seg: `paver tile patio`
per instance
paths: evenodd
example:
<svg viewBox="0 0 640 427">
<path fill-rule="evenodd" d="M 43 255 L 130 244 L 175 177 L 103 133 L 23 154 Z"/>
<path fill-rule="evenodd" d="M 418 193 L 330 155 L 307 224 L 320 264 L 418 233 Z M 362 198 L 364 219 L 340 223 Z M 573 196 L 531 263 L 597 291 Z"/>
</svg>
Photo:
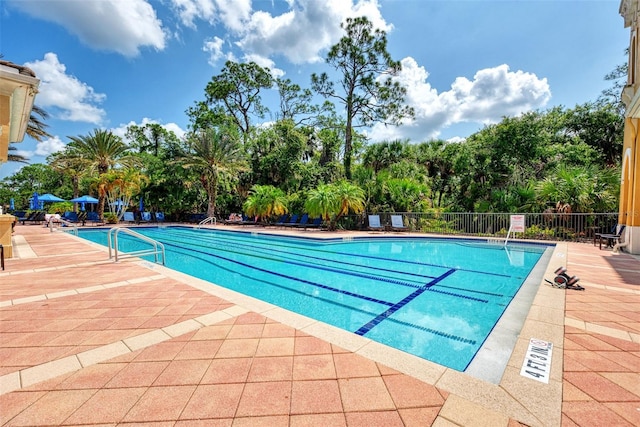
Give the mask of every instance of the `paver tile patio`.
<svg viewBox="0 0 640 427">
<path fill-rule="evenodd" d="M 36 258 L 7 260 L 7 271 L 0 273 L 0 385 L 0 425 L 66 425 L 243 426 L 352 426 L 501 425 L 513 427 L 525 424 L 480 402 L 498 390 L 494 384 L 477 394 L 480 400 L 474 402 L 298 329 L 252 311 L 220 317 L 207 326 L 193 319 L 232 308 L 235 304 L 134 261 L 120 262 L 117 268 L 107 261 L 105 252 L 65 234 L 53 233 L 39 227 L 18 226 L 16 230 L 30 246 Z M 558 346 L 562 363 L 562 405 L 557 418 L 561 426 L 640 426 L 640 260 L 625 254 L 616 254 L 585 243 L 568 243 L 567 270 L 581 277 L 586 290 L 566 291 L 564 341 Z M 92 363 L 12 391 L 2 387 L 19 371 L 70 356 L 74 357 L 89 349 L 96 353 Z M 115 357 L 99 358 L 99 353 L 146 332 L 155 337 Z M 504 391 L 528 386 L 520 379 Z M 184 321 L 197 322 L 189 328 L 175 326 Z M 170 335 L 161 329 L 167 327 L 181 333 Z M 535 383 L 528 388 L 544 390 L 545 385 Z M 544 320 L 544 314 L 536 312 L 537 321 Z M 517 374 L 512 366 L 506 378 Z M 482 382 L 470 380 L 474 387 Z"/>
</svg>

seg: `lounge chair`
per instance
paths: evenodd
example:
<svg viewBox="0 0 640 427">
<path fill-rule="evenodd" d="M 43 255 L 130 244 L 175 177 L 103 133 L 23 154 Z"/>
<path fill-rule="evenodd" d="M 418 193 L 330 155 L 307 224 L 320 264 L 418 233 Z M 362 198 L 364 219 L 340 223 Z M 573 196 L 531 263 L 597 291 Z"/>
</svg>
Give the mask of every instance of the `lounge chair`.
<svg viewBox="0 0 640 427">
<path fill-rule="evenodd" d="M 151 217 L 151 212 L 150 212 L 145 211 L 140 213 L 140 222 L 144 222 L 147 223 L 151 222 L 152 218 Z"/>
<path fill-rule="evenodd" d="M 402 215 L 392 215 L 391 218 L 391 230 L 394 231 L 407 231 L 408 229 L 404 224 Z"/>
<path fill-rule="evenodd" d="M 155 220 L 157 223 L 161 223 L 165 222 L 165 216 L 164 212 L 155 212 L 154 214 Z"/>
<path fill-rule="evenodd" d="M 104 221 L 101 220 L 97 212 L 88 212 L 86 217 L 86 221 L 92 223 L 94 224 L 92 225 L 104 224 Z"/>
<path fill-rule="evenodd" d="M 15 211 L 11 214 L 17 218 L 17 221 L 21 221 L 27 217 L 26 212 L 22 211 Z"/>
<path fill-rule="evenodd" d="M 34 211 L 27 217 L 21 220 L 21 222 L 23 225 L 27 223 L 35 223 L 40 224 L 44 221 L 46 220 L 46 213 L 43 211 Z"/>
<path fill-rule="evenodd" d="M 620 243 L 620 240 L 624 233 L 626 225 L 621 225 L 619 231 L 616 233 L 617 226 L 614 226 L 611 233 L 596 233 L 596 237 L 598 238 L 599 242 L 599 248 L 602 249 L 602 245 L 603 239 L 606 243 L 606 247 L 613 247 Z"/>
<path fill-rule="evenodd" d="M 280 218 L 275 222 L 268 225 L 277 226 L 284 226 L 284 225 L 287 221 L 289 217 L 289 215 L 288 214 L 284 214 L 280 216 Z"/>
<path fill-rule="evenodd" d="M 136 223 L 134 212 L 130 212 L 128 211 L 123 213 L 123 221 L 125 221 L 129 223 Z"/>
<path fill-rule="evenodd" d="M 323 218 L 320 216 L 316 218 L 310 223 L 306 223 L 302 228 L 305 230 L 308 228 L 316 229 L 318 228 L 322 228 L 322 226 Z"/>
<path fill-rule="evenodd" d="M 378 215 L 368 215 L 368 220 L 369 224 L 368 226 L 368 230 L 375 231 L 384 231 L 385 227 L 380 223 L 380 216 Z"/>
<path fill-rule="evenodd" d="M 240 223 L 242 225 L 259 225 L 259 222 L 253 219 L 252 219 L 246 215 L 242 215 L 242 219 Z"/>
<path fill-rule="evenodd" d="M 303 214 L 299 222 L 295 223 L 287 223 L 283 225 L 286 227 L 297 227 L 301 228 L 307 225 L 308 221 L 308 214 Z"/>
<path fill-rule="evenodd" d="M 299 215 L 298 214 L 294 214 L 288 219 L 290 220 L 281 224 L 280 225 L 284 227 L 293 226 L 298 222 Z"/>
<path fill-rule="evenodd" d="M 227 219 L 222 219 L 218 222 L 220 222 L 223 224 L 241 224 L 243 220 L 242 216 L 236 213 L 231 213 L 228 217 Z"/>
</svg>

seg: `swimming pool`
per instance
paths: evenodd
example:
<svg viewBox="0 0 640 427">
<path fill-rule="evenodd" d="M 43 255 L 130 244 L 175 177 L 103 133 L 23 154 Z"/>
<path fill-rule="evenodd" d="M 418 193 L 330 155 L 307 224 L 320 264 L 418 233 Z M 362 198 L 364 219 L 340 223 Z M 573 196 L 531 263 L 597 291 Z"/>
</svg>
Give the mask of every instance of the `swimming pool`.
<svg viewBox="0 0 640 427">
<path fill-rule="evenodd" d="M 140 227 L 135 230 L 163 243 L 167 249 L 166 263 L 168 267 L 335 326 L 456 370 L 464 372 L 548 246 L 528 244 L 510 247 L 471 240 L 379 236 L 347 239 L 312 239 L 175 226 L 171 227 Z M 105 245 L 108 241 L 106 228 L 79 231 L 80 237 Z M 120 250 L 127 252 L 141 249 L 144 244 L 121 233 L 119 238 Z"/>
</svg>

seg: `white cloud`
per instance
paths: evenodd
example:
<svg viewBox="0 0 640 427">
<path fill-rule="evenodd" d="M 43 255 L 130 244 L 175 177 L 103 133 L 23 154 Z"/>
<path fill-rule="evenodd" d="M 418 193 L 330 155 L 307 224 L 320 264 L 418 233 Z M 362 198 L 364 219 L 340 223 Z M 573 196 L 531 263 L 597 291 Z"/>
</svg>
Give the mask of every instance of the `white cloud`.
<svg viewBox="0 0 640 427">
<path fill-rule="evenodd" d="M 125 124 L 121 124 L 117 127 L 109 129 L 115 135 L 122 137 L 124 141 L 129 142 L 125 135 L 128 127 L 134 125 L 142 127 L 148 124 L 159 124 L 168 131 L 172 131 L 181 140 L 187 132 L 175 123 L 169 123 L 163 124 L 156 120 L 144 117 L 139 124 L 137 122 L 131 121 Z"/>
<path fill-rule="evenodd" d="M 35 152 L 35 155 L 45 157 L 49 155 L 62 150 L 65 148 L 65 143 L 57 136 L 53 137 L 43 141 L 38 142 Z"/>
<path fill-rule="evenodd" d="M 145 0 L 126 0 L 45 1 L 35 0 L 10 0 L 13 6 L 34 17 L 59 24 L 75 35 L 84 43 L 92 48 L 101 50 L 114 51 L 129 57 L 138 56 L 141 47 L 151 47 L 157 50 L 164 50 L 167 36 L 162 27 L 162 22 L 157 18 L 154 8 Z"/>
<path fill-rule="evenodd" d="M 196 29 L 195 21 L 197 19 L 207 22 L 212 25 L 220 21 L 228 28 L 235 31 L 240 31 L 249 17 L 252 9 L 251 0 L 170 0 L 179 17 L 182 25 L 192 29 Z"/>
<path fill-rule="evenodd" d="M 93 88 L 82 82 L 74 76 L 66 74 L 66 68 L 64 64 L 60 63 L 55 53 L 46 53 L 43 60 L 25 63 L 25 65 L 33 70 L 40 81 L 39 92 L 36 96 L 36 104 L 46 110 L 52 108 L 58 111 L 47 111 L 51 114 L 63 120 L 93 123 L 98 124 L 102 121 L 105 115 L 105 111 L 96 105 L 104 101 L 106 95 L 95 92 Z"/>
<path fill-rule="evenodd" d="M 543 107 L 551 99 L 551 92 L 546 78 L 539 78 L 534 74 L 521 71 L 510 71 L 508 65 L 502 65 L 477 71 L 472 80 L 462 77 L 455 78 L 450 90 L 439 93 L 427 82 L 429 73 L 410 56 L 402 60 L 403 70 L 397 78 L 407 89 L 406 103 L 415 109 L 415 120 L 407 121 L 402 127 L 387 127 L 378 124 L 373 127 L 369 135 L 372 140 L 377 141 L 409 138 L 414 141 L 423 141 L 438 137 L 442 129 L 457 123 L 475 123 L 484 124 L 497 123 L 505 116 L 516 116 L 528 111 Z"/>
<path fill-rule="evenodd" d="M 327 0 L 323 1 L 311 0 L 287 0 L 290 9 L 278 15 L 262 10 L 252 10 L 251 0 L 172 0 L 172 4 L 184 26 L 195 29 L 197 20 L 205 21 L 212 26 L 219 23 L 225 27 L 228 46 L 240 48 L 241 53 L 236 55 L 229 52 L 223 53 L 224 41 L 217 37 L 209 38 L 204 43 L 203 50 L 210 53 L 209 62 L 214 66 L 222 57 L 231 58 L 237 56 L 249 58 L 260 64 L 273 63 L 274 57 L 281 56 L 295 64 L 316 63 L 324 61 L 323 52 L 338 41 L 345 34 L 340 25 L 348 17 L 367 16 L 374 26 L 389 32 L 393 27 L 382 18 L 377 0 Z M 275 73 L 283 73 L 280 69 Z"/>
<path fill-rule="evenodd" d="M 323 62 L 323 51 L 339 41 L 344 32 L 340 25 L 348 17 L 367 16 L 376 28 L 389 31 L 393 28 L 383 20 L 377 0 L 361 0 L 354 4 L 352 0 L 328 0 L 324 1 L 308 0 L 291 1 L 291 10 L 277 16 L 263 11 L 258 11 L 254 13 L 238 35 L 237 45 L 247 53 L 257 56 L 270 57 L 280 55 L 285 57 L 294 64 Z"/>
<path fill-rule="evenodd" d="M 216 36 L 210 39 L 206 40 L 202 49 L 205 53 L 206 51 L 209 55 L 209 64 L 213 66 L 224 56 L 223 48 L 224 42 L 222 39 Z"/>
</svg>

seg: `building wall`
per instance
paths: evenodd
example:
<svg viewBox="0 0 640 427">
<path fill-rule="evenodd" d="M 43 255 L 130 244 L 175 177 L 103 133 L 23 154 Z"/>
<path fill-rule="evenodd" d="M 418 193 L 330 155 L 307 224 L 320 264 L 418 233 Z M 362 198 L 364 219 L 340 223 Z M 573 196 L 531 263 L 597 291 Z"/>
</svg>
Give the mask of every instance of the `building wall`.
<svg viewBox="0 0 640 427">
<path fill-rule="evenodd" d="M 621 188 L 619 214 L 619 223 L 626 226 L 626 233 L 625 237 L 626 249 L 631 253 L 640 254 L 640 70 L 639 62 L 640 54 L 638 39 L 640 33 L 639 0 L 622 0 L 620 6 L 620 13 L 624 20 L 624 26 L 630 30 L 629 58 L 627 84 L 622 93 L 622 99 L 626 106 L 626 111 L 622 159 Z"/>
</svg>

